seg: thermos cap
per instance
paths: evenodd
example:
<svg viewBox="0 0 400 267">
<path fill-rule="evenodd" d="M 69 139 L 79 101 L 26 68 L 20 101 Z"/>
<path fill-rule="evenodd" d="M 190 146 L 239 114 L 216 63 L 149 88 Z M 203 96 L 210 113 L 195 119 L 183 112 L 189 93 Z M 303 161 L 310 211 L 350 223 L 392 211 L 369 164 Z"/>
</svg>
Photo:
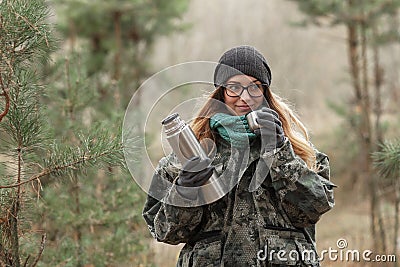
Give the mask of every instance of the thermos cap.
<svg viewBox="0 0 400 267">
<path fill-rule="evenodd" d="M 170 136 L 177 134 L 187 125 L 180 117 L 178 113 L 174 113 L 168 116 L 161 122 L 165 129 L 165 134 L 166 132 L 167 137 Z"/>
<path fill-rule="evenodd" d="M 168 116 L 164 119 L 163 119 L 161 123 L 164 125 L 172 121 L 178 117 L 179 117 L 179 114 L 178 113 L 174 113 Z"/>
</svg>

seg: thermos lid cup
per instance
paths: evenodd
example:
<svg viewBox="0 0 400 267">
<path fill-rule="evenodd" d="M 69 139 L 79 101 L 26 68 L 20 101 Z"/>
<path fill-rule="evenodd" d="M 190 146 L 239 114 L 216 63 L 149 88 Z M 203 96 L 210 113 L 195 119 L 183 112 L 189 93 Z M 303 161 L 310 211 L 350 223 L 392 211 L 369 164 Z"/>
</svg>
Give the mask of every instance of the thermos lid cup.
<svg viewBox="0 0 400 267">
<path fill-rule="evenodd" d="M 179 117 L 178 113 L 174 113 L 168 116 L 164 119 L 163 119 L 161 123 L 163 124 L 163 125 L 168 123 L 172 121 L 178 117 Z"/>
<path fill-rule="evenodd" d="M 254 132 L 255 130 L 260 128 L 260 126 L 257 121 L 258 116 L 257 115 L 255 111 L 253 111 L 249 113 L 246 116 L 246 118 L 248 122 L 249 128 Z"/>
</svg>

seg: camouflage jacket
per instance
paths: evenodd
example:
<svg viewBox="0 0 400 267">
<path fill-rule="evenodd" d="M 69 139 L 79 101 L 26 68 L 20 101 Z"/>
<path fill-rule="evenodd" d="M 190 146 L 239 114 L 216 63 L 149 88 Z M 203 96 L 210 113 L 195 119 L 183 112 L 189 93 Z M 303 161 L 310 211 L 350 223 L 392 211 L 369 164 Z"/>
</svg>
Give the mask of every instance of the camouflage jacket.
<svg viewBox="0 0 400 267">
<path fill-rule="evenodd" d="M 315 245 L 315 224 L 323 214 L 334 206 L 333 191 L 334 184 L 329 181 L 329 163 L 326 155 L 316 150 L 318 173 L 308 169 L 304 161 L 295 154 L 289 139 L 274 155 L 264 154 L 260 155 L 260 142 L 256 139 L 251 146 L 245 170 L 241 174 L 235 164 L 243 159 L 243 151 L 232 149 L 226 142 L 219 142 L 213 163 L 218 174 L 230 177 L 234 182 L 234 186 L 224 197 L 210 204 L 196 207 L 176 207 L 149 196 L 142 213 L 152 234 L 158 241 L 173 244 L 185 243 L 178 260 L 177 266 L 319 266 Z M 173 182 L 180 171 L 171 163 L 177 159 L 171 155 L 161 159 L 154 175 Z M 266 177 L 261 176 L 256 166 L 260 160 L 272 160 L 269 173 Z M 258 181 L 262 177 L 261 183 L 256 190 L 249 190 L 250 183 L 255 176 Z M 179 193 L 172 187 L 165 197 Z"/>
</svg>

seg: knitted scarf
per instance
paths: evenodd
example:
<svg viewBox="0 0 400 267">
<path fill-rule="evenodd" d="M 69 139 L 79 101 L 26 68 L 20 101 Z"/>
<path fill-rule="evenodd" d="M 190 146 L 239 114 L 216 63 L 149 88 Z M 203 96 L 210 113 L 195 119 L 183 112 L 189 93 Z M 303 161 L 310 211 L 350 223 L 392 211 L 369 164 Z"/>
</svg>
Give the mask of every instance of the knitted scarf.
<svg viewBox="0 0 400 267">
<path fill-rule="evenodd" d="M 233 116 L 228 114 L 222 113 L 218 113 L 210 118 L 210 126 L 212 130 L 216 130 L 223 139 L 231 143 L 232 146 L 238 148 L 242 148 L 249 145 L 250 142 L 255 139 L 256 135 L 250 130 L 248 123 L 244 115 L 240 116 Z"/>
</svg>

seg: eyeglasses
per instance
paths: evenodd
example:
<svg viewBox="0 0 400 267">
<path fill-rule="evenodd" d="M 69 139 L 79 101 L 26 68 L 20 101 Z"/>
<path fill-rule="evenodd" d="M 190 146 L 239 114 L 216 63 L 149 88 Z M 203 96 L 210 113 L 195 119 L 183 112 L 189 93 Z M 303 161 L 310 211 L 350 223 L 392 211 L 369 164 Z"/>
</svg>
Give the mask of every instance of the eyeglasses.
<svg viewBox="0 0 400 267">
<path fill-rule="evenodd" d="M 237 83 L 232 83 L 230 84 L 226 84 L 222 86 L 226 89 L 225 90 L 227 95 L 231 97 L 239 97 L 243 94 L 244 90 L 247 90 L 248 94 L 252 97 L 259 97 L 263 96 L 264 90 L 263 85 L 267 86 L 265 85 L 267 84 L 259 84 L 253 83 L 247 86 L 242 86 L 241 84 Z"/>
</svg>

